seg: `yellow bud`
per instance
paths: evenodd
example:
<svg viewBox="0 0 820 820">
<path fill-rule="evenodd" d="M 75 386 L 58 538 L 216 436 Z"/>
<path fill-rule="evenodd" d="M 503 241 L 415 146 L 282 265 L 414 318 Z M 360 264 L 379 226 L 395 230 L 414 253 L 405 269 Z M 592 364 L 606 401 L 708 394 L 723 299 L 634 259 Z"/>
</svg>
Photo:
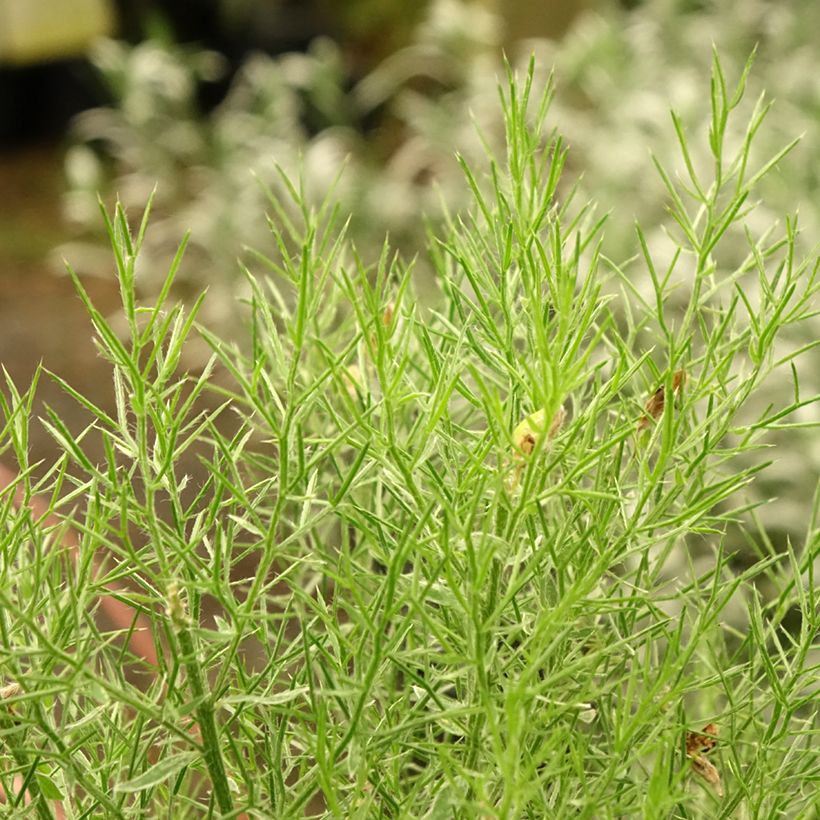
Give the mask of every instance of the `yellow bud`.
<svg viewBox="0 0 820 820">
<path fill-rule="evenodd" d="M 546 436 L 546 444 L 554 437 L 562 425 L 565 417 L 563 405 L 557 411 L 547 427 L 545 410 L 541 409 L 529 415 L 520 422 L 513 431 L 513 441 L 516 452 L 513 465 L 507 477 L 507 486 L 511 492 L 517 490 L 524 466 L 523 459 L 531 455 L 536 449 L 544 436 Z"/>
<path fill-rule="evenodd" d="M 565 414 L 564 408 L 560 406 L 547 430 L 545 419 L 545 411 L 541 409 L 527 416 L 513 431 L 513 441 L 517 450 L 526 455 L 531 455 L 546 432 L 548 442 L 552 439 L 560 428 L 564 420 Z"/>
</svg>

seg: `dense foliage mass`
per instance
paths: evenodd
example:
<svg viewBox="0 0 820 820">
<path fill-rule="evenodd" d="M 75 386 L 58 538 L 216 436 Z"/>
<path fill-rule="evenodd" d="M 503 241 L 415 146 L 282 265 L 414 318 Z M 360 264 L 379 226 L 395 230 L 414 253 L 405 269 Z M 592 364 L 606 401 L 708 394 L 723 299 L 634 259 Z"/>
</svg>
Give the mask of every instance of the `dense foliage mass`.
<svg viewBox="0 0 820 820">
<path fill-rule="evenodd" d="M 811 319 L 819 262 L 803 255 L 795 217 L 758 232 L 752 200 L 758 184 L 788 150 L 758 160 L 751 147 L 769 109 L 760 102 L 738 130 L 747 73 L 731 86 L 714 62 L 706 166 L 694 161 L 685 121 L 674 117 L 669 133 L 681 152 L 680 179 L 656 163 L 668 207 L 667 247 L 659 250 L 638 227 L 632 268 L 614 263 L 600 250 L 605 221 L 568 191 L 565 143 L 547 127 L 553 87 L 539 83 L 535 67 L 502 85 L 504 152 L 461 165 L 471 203 L 429 236 L 424 259 L 435 274 L 436 293 L 418 300 L 411 265 L 386 244 L 378 255 L 358 251 L 332 198 L 312 207 L 299 177 L 282 172 L 269 217 L 274 242 L 264 277 L 246 272 L 248 338 L 234 343 L 196 324 L 200 300 L 190 309 L 170 304 L 181 250 L 154 300 L 138 299 L 136 282 L 149 216 L 133 232 L 121 207 L 107 223 L 123 297 L 124 332 L 117 331 L 83 294 L 102 354 L 111 361 L 117 413 L 109 414 L 61 382 L 95 417 L 79 436 L 52 413 L 44 421 L 64 455 L 50 468 L 27 463 L 27 428 L 33 393 L 9 385 L 2 406 L 2 445 L 18 462 L 19 478 L 2 495 L 2 786 L 15 811 L 114 817 L 174 816 L 509 817 L 650 817 L 809 816 L 816 810 L 818 609 L 813 575 L 820 544 L 816 499 L 804 535 L 775 550 L 744 489 L 766 465 L 769 435 L 790 430 L 813 399 L 800 392 L 798 362 L 813 346 L 782 344 L 781 337 Z M 197 333 L 214 354 L 204 370 L 189 373 L 183 351 Z M 792 385 L 758 413 L 753 397 L 782 369 Z M 728 527 L 748 539 L 747 560 L 738 563 L 726 549 Z M 95 437 L 107 456 L 99 463 L 86 454 Z"/>
</svg>

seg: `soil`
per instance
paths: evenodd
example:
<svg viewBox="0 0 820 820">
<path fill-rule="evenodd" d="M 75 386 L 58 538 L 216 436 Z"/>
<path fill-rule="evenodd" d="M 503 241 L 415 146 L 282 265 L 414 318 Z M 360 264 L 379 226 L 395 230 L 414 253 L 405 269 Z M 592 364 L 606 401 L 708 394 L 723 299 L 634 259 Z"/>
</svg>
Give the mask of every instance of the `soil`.
<svg viewBox="0 0 820 820">
<path fill-rule="evenodd" d="M 28 388 L 39 364 L 58 374 L 80 392 L 108 411 L 113 403 L 110 366 L 98 355 L 93 343 L 91 323 L 69 277 L 59 272 L 50 260 L 56 247 L 69 238 L 69 229 L 61 218 L 62 176 L 60 145 L 48 144 L 0 154 L 0 363 L 21 393 Z M 59 452 L 38 417 L 44 416 L 44 403 L 53 408 L 75 433 L 89 423 L 89 414 L 44 373 L 37 387 L 37 399 L 30 427 L 30 460 L 50 463 Z M 89 279 L 84 284 L 97 307 L 104 313 L 113 312 L 118 304 L 118 289 L 112 274 L 111 280 Z M 0 453 L 0 460 L 12 469 L 16 467 L 12 453 Z M 0 390 L 7 397 L 9 393 L 4 377 L 0 375 Z"/>
</svg>

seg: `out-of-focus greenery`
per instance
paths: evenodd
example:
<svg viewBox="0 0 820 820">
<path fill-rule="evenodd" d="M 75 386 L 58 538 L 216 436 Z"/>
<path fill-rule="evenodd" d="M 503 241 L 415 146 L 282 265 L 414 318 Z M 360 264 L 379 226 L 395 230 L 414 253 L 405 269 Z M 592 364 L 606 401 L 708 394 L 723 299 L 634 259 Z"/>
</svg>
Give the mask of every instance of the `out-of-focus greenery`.
<svg viewBox="0 0 820 820">
<path fill-rule="evenodd" d="M 454 152 L 457 144 L 471 157 L 481 156 L 469 110 L 484 123 L 496 119 L 497 21 L 488 12 L 451 1 L 438 3 L 417 31 L 415 43 L 391 57 L 351 89 L 339 47 L 327 39 L 316 40 L 308 52 L 272 58 L 258 53 L 243 64 L 222 104 L 204 117 L 195 104 L 197 84 L 219 73 L 220 56 L 149 41 L 132 48 L 107 40 L 96 50 L 96 63 L 119 104 L 85 113 L 76 123 L 77 145 L 68 152 L 66 167 L 70 186 L 65 212 L 71 219 L 97 232 L 97 190 L 108 189 L 130 207 L 140 207 L 156 184 L 154 231 L 143 256 L 144 284 L 151 288 L 153 262 L 171 255 L 180 232 L 190 228 L 196 261 L 187 271 L 196 281 L 233 294 L 241 275 L 236 260 L 246 246 L 265 249 L 270 239 L 264 219 L 265 186 L 278 187 L 277 165 L 293 176 L 303 176 L 307 195 L 318 201 L 333 187 L 343 210 L 353 215 L 352 234 L 360 246 L 380 246 L 387 232 L 395 245 L 412 255 L 425 239 L 419 214 L 439 215 L 441 197 L 456 207 L 465 202 Z M 211 298 L 215 306 L 231 301 Z M 497 122 L 492 142 L 501 134 Z"/>
<path fill-rule="evenodd" d="M 96 190 L 106 186 L 98 149 L 115 160 L 112 185 L 127 205 L 142 206 L 154 185 L 159 185 L 157 204 L 173 223 L 172 236 L 189 227 L 203 258 L 193 273 L 201 282 L 238 278 L 235 260 L 243 245 L 266 245 L 266 229 L 257 216 L 262 191 L 250 181 L 251 171 L 268 184 L 276 184 L 275 163 L 291 173 L 302 166 L 308 192 L 319 199 L 334 185 L 343 208 L 353 215 L 353 233 L 360 243 L 381 242 L 386 230 L 396 245 L 412 252 L 419 246 L 418 213 L 436 219 L 441 199 L 458 208 L 460 185 L 454 150 L 478 157 L 482 137 L 497 151 L 500 134 L 495 106 L 500 65 L 500 23 L 483 6 L 438 0 L 416 32 L 414 43 L 393 55 L 352 88 L 340 50 L 332 41 L 318 39 L 307 53 L 272 58 L 256 54 L 243 65 L 222 104 L 206 116 L 196 106 L 197 84 L 220 73 L 220 56 L 149 41 L 132 48 L 106 41 L 96 52 L 96 63 L 119 104 L 82 115 L 75 128 L 79 143 L 67 154 L 70 189 L 66 210 L 71 219 L 96 227 Z M 763 82 L 778 104 L 760 155 L 802 132 L 804 140 L 787 167 L 767 180 L 766 207 L 755 212 L 756 225 L 768 224 L 772 216 L 800 207 L 802 227 L 814 234 L 819 224 L 817 156 L 820 91 L 816 82 L 818 57 L 810 35 L 820 27 L 820 8 L 792 0 L 774 5 L 764 0 L 750 0 L 738 8 L 719 3 L 690 4 L 677 0 L 658 0 L 626 12 L 615 6 L 582 15 L 562 41 L 526 41 L 517 50 L 525 60 L 533 50 L 546 70 L 553 66 L 560 78 L 552 122 L 570 143 L 569 167 L 584 170 L 577 182 L 582 199 L 595 190 L 596 200 L 611 211 L 606 237 L 607 254 L 619 261 L 634 252 L 632 224 L 659 225 L 666 201 L 663 185 L 650 171 L 645 145 L 656 144 L 659 160 L 675 160 L 676 144 L 659 138 L 668 126 L 670 99 L 690 135 L 705 134 L 702 79 L 708 75 L 713 40 L 729 71 L 738 71 L 752 47 L 758 50 L 752 90 Z M 692 157 L 696 167 L 707 162 L 705 140 L 695 141 L 703 152 Z"/>
<path fill-rule="evenodd" d="M 111 189 L 131 208 L 141 207 L 156 184 L 155 226 L 142 253 L 143 281 L 147 288 L 184 229 L 193 231 L 185 275 L 212 288 L 210 321 L 233 322 L 233 297 L 245 284 L 236 257 L 255 267 L 245 247 L 270 250 L 270 236 L 262 218 L 267 188 L 281 194 L 277 164 L 292 176 L 302 176 L 307 197 L 317 203 L 335 186 L 334 197 L 351 217 L 350 233 L 366 258 L 375 258 L 387 232 L 392 243 L 410 258 L 423 243 L 420 213 L 433 223 L 440 221 L 444 206 L 457 213 L 466 201 L 455 156 L 456 147 L 470 160 L 504 148 L 496 104 L 501 62 L 499 22 L 482 6 L 437 0 L 417 30 L 412 44 L 389 57 L 362 80 L 352 85 L 339 47 L 327 40 L 317 40 L 306 54 L 251 57 L 237 74 L 223 103 L 206 116 L 194 104 L 197 84 L 220 68 L 218 54 L 196 54 L 149 41 L 131 49 L 108 41 L 98 49 L 97 63 L 119 100 L 118 106 L 87 113 L 77 124 L 78 145 L 69 152 L 67 214 L 83 224 L 96 226 L 96 191 L 107 186 L 102 156 L 113 158 Z M 632 276 L 635 289 L 647 299 L 652 291 L 632 228 L 637 219 L 644 228 L 648 246 L 661 268 L 676 248 L 665 233 L 668 195 L 645 148 L 651 144 L 661 162 L 687 176 L 677 143 L 668 138 L 670 106 L 680 113 L 680 126 L 687 134 L 694 169 L 709 167 L 709 107 L 705 92 L 713 42 L 729 74 L 737 74 L 752 47 L 758 51 L 744 110 L 748 114 L 763 83 L 777 104 L 756 145 L 757 156 L 772 156 L 797 133 L 804 137 L 785 163 L 761 183 L 765 204 L 747 215 L 745 223 L 753 232 L 796 210 L 807 242 L 815 242 L 820 224 L 817 163 L 820 111 L 817 49 L 811 38 L 820 27 L 820 6 L 796 1 L 747 0 L 742 4 L 659 0 L 628 10 L 612 4 L 582 15 L 562 41 L 527 41 L 516 50 L 522 60 L 534 52 L 544 75 L 553 66 L 559 81 L 550 121 L 568 142 L 567 178 L 581 202 L 593 198 L 609 216 L 602 250 L 610 260 Z M 815 475 L 820 464 L 820 441 L 791 435 L 792 449 L 769 473 L 763 492 L 792 498 L 789 517 L 797 521 L 815 487 L 804 475 Z M 717 265 L 734 265 L 749 252 L 742 228 L 725 240 Z M 800 380 L 805 394 L 820 392 L 816 358 L 808 357 Z M 787 382 L 751 400 L 757 411 L 793 388 Z M 804 332 L 784 342 L 794 347 L 813 342 Z M 730 127 L 726 137 L 730 144 L 743 138 Z"/>
</svg>

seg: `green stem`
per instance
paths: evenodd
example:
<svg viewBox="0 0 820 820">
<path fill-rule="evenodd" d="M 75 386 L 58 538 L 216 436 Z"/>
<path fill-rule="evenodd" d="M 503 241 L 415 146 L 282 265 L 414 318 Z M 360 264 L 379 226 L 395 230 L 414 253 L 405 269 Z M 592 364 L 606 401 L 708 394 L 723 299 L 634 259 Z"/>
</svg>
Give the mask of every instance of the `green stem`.
<svg viewBox="0 0 820 820">
<path fill-rule="evenodd" d="M 54 820 L 54 816 L 49 807 L 47 802 L 36 781 L 36 774 L 28 779 L 26 789 L 30 795 L 37 812 L 37 816 L 42 820 Z M 8 734 L 7 739 L 7 745 L 12 756 L 23 773 L 30 768 L 31 764 L 24 752 L 16 746 L 15 734 Z M 0 722 L 0 727 L 6 730 L 11 729 L 11 723 L 5 719 Z M 8 800 L 12 801 L 12 795 L 7 795 Z"/>
<path fill-rule="evenodd" d="M 9 751 L 22 772 L 26 772 L 32 766 L 24 750 L 25 730 L 13 716 L 12 706 L 3 703 L 3 707 L 0 711 L 0 728 L 6 733 L 6 741 Z M 26 789 L 30 794 L 38 816 L 42 820 L 54 820 L 53 814 L 36 780 L 36 774 L 33 772 L 27 783 Z M 12 696 L 20 691 L 15 683 L 0 689 L 0 704 L 8 697 Z M 11 802 L 12 796 L 7 794 L 7 799 Z"/>
<path fill-rule="evenodd" d="M 202 738 L 203 755 L 210 777 L 217 803 L 222 814 L 231 814 L 234 808 L 220 746 L 213 706 L 212 696 L 207 687 L 197 655 L 193 636 L 190 629 L 190 623 L 176 585 L 172 583 L 169 587 L 169 613 L 181 651 L 194 701 L 198 704 L 195 711 Z"/>
</svg>

